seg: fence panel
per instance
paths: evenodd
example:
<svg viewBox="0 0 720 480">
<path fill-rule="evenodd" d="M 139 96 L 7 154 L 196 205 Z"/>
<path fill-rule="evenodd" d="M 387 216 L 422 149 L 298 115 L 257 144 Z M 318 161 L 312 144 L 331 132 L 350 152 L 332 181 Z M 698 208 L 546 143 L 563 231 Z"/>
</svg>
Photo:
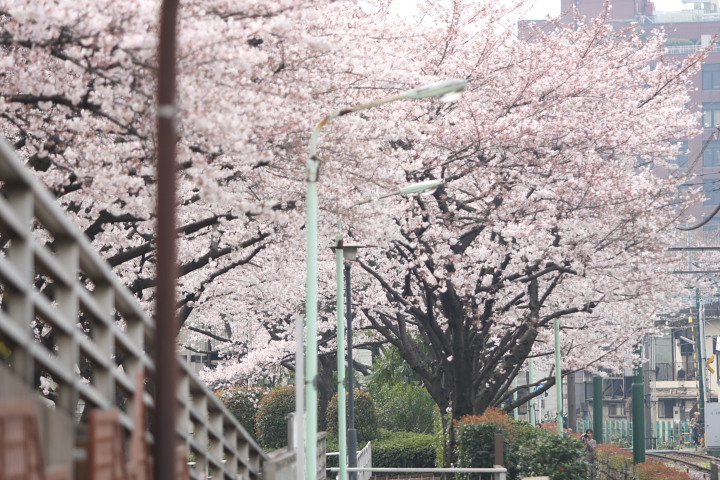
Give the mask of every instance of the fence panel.
<svg viewBox="0 0 720 480">
<path fill-rule="evenodd" d="M 688 421 L 677 422 L 670 420 L 659 420 L 651 423 L 651 439 L 647 439 L 651 442 L 650 448 L 667 449 L 676 448 L 690 445 L 691 428 Z M 605 420 L 603 423 L 603 442 L 617 444 L 621 446 L 632 446 L 632 421 L 620 420 Z M 583 432 L 589 428 L 593 428 L 593 420 L 577 420 L 577 432 Z"/>
</svg>

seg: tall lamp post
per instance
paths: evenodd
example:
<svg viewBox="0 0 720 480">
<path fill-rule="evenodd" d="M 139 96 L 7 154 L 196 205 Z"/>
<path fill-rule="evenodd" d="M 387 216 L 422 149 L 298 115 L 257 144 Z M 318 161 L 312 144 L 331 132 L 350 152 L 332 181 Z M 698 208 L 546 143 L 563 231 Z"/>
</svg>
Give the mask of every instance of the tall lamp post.
<svg viewBox="0 0 720 480">
<path fill-rule="evenodd" d="M 318 258 L 318 243 L 317 239 L 318 221 L 318 192 L 317 187 L 320 159 L 317 155 L 317 146 L 320 134 L 325 126 L 331 121 L 341 116 L 400 100 L 440 97 L 444 100 L 455 100 L 459 94 L 467 85 L 467 80 L 449 80 L 414 89 L 367 103 L 359 104 L 350 108 L 340 110 L 329 115 L 319 122 L 313 131 L 309 145 L 309 153 L 306 165 L 306 292 L 305 319 L 305 375 L 304 384 L 298 383 L 296 387 L 296 396 L 304 393 L 305 399 L 305 476 L 305 480 L 315 479 L 317 475 L 317 365 L 318 355 L 317 348 L 318 274 L 317 268 Z M 304 392 L 298 391 L 302 385 Z M 301 417 L 298 411 L 296 417 Z"/>
<path fill-rule="evenodd" d="M 337 298 L 336 312 L 337 318 L 337 377 L 338 399 L 338 439 L 339 461 L 339 480 L 347 480 L 348 452 L 351 467 L 357 466 L 357 444 L 356 431 L 354 427 L 354 375 L 352 353 L 352 331 L 350 281 L 350 264 L 345 262 L 350 262 L 356 259 L 358 247 L 362 249 L 363 245 L 344 242 L 342 235 L 342 220 L 338 226 L 339 233 L 336 240 L 336 244 L 331 248 L 335 250 L 336 260 Z M 435 180 L 430 180 L 406 186 L 399 190 L 383 194 L 377 197 L 362 200 L 350 206 L 351 208 L 396 195 L 408 195 L 418 193 L 429 193 L 437 189 L 443 182 Z M 344 287 L 343 278 L 347 279 L 347 322 L 348 382 L 350 404 L 349 411 L 349 428 L 346 425 L 345 354 L 345 330 L 343 308 Z M 344 266 L 346 275 L 342 272 Z"/>
</svg>

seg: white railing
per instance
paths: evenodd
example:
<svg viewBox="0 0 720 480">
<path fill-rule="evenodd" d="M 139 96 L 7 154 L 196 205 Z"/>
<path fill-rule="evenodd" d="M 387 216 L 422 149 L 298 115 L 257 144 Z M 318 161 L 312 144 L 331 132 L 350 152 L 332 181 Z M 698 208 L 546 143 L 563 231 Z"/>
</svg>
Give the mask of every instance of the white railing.
<svg viewBox="0 0 720 480">
<path fill-rule="evenodd" d="M 409 468 L 372 467 L 372 445 L 369 441 L 364 448 L 357 455 L 357 467 L 347 467 L 347 472 L 357 472 L 357 476 L 358 480 L 370 480 L 372 473 L 387 473 L 391 475 L 396 475 L 418 473 L 454 474 L 459 473 L 478 474 L 478 479 L 482 473 L 491 473 L 493 480 L 506 480 L 507 470 L 505 467 L 496 466 L 492 468 Z M 339 472 L 339 467 L 332 467 L 326 470 L 334 472 Z M 329 452 L 326 456 L 337 456 L 339 452 Z"/>
<path fill-rule="evenodd" d="M 371 442 L 368 442 L 364 448 L 357 453 L 357 468 L 372 468 L 372 449 Z M 371 471 L 367 470 L 359 472 L 358 477 L 357 475 L 358 480 L 370 480 L 371 475 Z"/>
<path fill-rule="evenodd" d="M 493 480 L 506 480 L 507 476 L 507 469 L 504 467 L 482 468 L 395 468 L 373 467 L 348 467 L 347 472 L 357 472 L 361 475 L 364 473 L 385 473 L 393 475 L 420 473 L 455 474 L 459 473 L 474 474 L 478 474 L 479 479 L 481 474 L 491 474 Z M 329 468 L 328 471 L 337 472 L 339 468 Z"/>
<path fill-rule="evenodd" d="M 50 193 L 26 170 L 7 143 L 0 139 L 0 328 L 0 398 L 45 390 L 44 402 L 53 404 L 54 410 L 41 413 L 43 437 L 50 444 L 43 447 L 47 458 L 65 463 L 75 479 L 75 461 L 82 463 L 87 453 L 83 442 L 87 410 L 93 408 L 119 408 L 126 435 L 133 429 L 133 413 L 138 407 L 134 398 L 136 373 L 142 368 L 149 379 L 153 377 L 154 365 L 148 351 L 154 340 L 155 324 L 92 247 L 82 232 L 71 223 Z M 177 396 L 178 408 L 177 440 L 179 446 L 186 446 L 194 465 L 189 474 L 196 479 L 209 475 L 214 479 L 258 479 L 268 457 L 219 400 L 183 363 L 179 362 L 181 366 Z M 153 407 L 153 398 L 145 392 L 141 397 L 150 413 Z M 145 391 L 152 392 L 152 382 L 146 379 Z"/>
</svg>

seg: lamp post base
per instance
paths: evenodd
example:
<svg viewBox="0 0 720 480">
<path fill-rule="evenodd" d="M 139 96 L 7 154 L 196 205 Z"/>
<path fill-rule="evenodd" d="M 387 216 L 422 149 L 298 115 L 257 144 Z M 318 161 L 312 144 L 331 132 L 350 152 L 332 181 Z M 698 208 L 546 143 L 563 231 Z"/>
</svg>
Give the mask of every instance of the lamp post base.
<svg viewBox="0 0 720 480">
<path fill-rule="evenodd" d="M 347 440 L 348 462 L 348 467 L 357 467 L 357 430 L 353 428 L 347 430 Z M 349 472 L 348 476 L 350 480 L 357 480 L 357 472 Z"/>
</svg>

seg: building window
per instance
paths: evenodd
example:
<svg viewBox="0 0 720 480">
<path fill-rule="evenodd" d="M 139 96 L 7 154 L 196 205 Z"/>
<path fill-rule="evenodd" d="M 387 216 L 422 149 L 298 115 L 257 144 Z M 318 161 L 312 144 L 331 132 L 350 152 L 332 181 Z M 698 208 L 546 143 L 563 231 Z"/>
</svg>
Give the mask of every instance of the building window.
<svg viewBox="0 0 720 480">
<path fill-rule="evenodd" d="M 612 417 L 621 417 L 625 416 L 625 411 L 624 404 L 622 403 L 611 403 L 608 405 L 609 409 L 608 414 Z"/>
<path fill-rule="evenodd" d="M 720 218 L 713 218 L 702 227 L 703 232 L 718 232 L 720 229 Z"/>
<path fill-rule="evenodd" d="M 720 166 L 720 140 L 711 140 L 707 145 L 703 153 L 703 166 Z"/>
<path fill-rule="evenodd" d="M 687 168 L 688 164 L 688 141 L 677 141 L 672 143 L 677 146 L 678 150 L 675 159 L 675 164 L 680 168 Z"/>
<path fill-rule="evenodd" d="M 720 205 L 720 179 L 704 179 L 703 186 L 703 191 L 705 198 L 704 205 Z"/>
<path fill-rule="evenodd" d="M 703 128 L 714 128 L 720 125 L 720 102 L 704 102 L 703 105 Z"/>
<path fill-rule="evenodd" d="M 720 89 L 720 63 L 714 63 L 710 64 L 706 64 L 702 66 L 702 90 L 711 90 Z"/>
<path fill-rule="evenodd" d="M 671 419 L 673 418 L 673 407 L 675 407 L 675 400 L 671 399 L 663 399 L 658 401 L 658 418 Z"/>
</svg>

